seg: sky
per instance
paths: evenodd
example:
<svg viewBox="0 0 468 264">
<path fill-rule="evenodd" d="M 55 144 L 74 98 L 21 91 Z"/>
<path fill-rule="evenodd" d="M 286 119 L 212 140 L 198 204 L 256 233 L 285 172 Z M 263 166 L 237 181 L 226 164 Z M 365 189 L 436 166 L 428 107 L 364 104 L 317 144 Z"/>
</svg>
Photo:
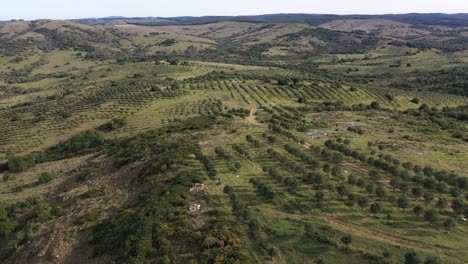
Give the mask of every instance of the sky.
<svg viewBox="0 0 468 264">
<path fill-rule="evenodd" d="M 205 16 L 210 15 L 252 15 L 282 13 L 344 14 L 374 14 L 419 13 L 468 13 L 468 0 L 232 0 L 226 1 L 218 0 L 97 0 L 0 0 L 0 20 L 19 19 L 24 19 L 28 20 L 45 18 L 56 19 L 65 19 L 114 16 L 141 17 Z"/>
</svg>

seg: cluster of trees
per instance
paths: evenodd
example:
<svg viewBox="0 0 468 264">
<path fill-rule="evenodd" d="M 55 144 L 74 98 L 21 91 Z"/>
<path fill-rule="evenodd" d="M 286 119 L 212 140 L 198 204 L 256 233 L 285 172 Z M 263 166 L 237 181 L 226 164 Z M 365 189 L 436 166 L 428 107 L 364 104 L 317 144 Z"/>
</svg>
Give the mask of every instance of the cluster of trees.
<svg viewBox="0 0 468 264">
<path fill-rule="evenodd" d="M 273 115 L 268 121 L 270 124 L 279 126 L 286 129 L 290 129 L 295 126 L 295 122 L 290 122 L 289 120 L 285 121 L 284 118 L 282 118 L 277 115 Z M 284 120 L 281 120 L 282 119 Z"/>
<path fill-rule="evenodd" d="M 397 177 L 406 182 L 411 181 L 417 184 L 420 184 L 426 188 L 432 190 L 437 190 L 443 193 L 451 192 L 456 196 L 460 194 L 462 190 L 468 189 L 468 179 L 455 173 L 442 170 L 437 170 L 429 166 L 424 166 L 414 165 L 410 162 L 403 163 L 399 160 L 394 158 L 389 155 L 379 155 L 379 158 L 369 157 L 349 148 L 347 145 L 328 140 L 324 144 L 329 148 L 340 152 L 347 156 L 350 156 L 363 162 L 388 172 L 392 175 Z M 452 185 L 452 189 L 448 187 Z"/>
<path fill-rule="evenodd" d="M 68 157 L 85 154 L 94 151 L 105 143 L 105 141 L 102 135 L 96 132 L 91 131 L 87 131 L 80 134 L 58 144 L 42 152 L 37 152 L 21 157 L 13 157 L 9 159 L 7 165 L 10 172 L 20 172 L 26 170 L 39 163 L 67 158 Z"/>
<path fill-rule="evenodd" d="M 215 150 L 216 155 L 225 160 L 228 161 L 234 160 L 233 156 L 229 153 L 224 150 L 224 149 L 220 147 L 216 147 Z M 237 161 L 233 163 L 230 168 L 231 171 L 236 172 L 241 168 L 241 164 Z"/>
<path fill-rule="evenodd" d="M 267 151 L 267 152 L 270 156 L 280 162 L 284 167 L 293 172 L 304 175 L 306 171 L 305 167 L 293 161 L 291 161 L 286 157 L 281 154 L 275 150 L 271 148 L 270 147 Z"/>
<path fill-rule="evenodd" d="M 325 176 L 319 173 L 315 172 L 311 172 L 307 174 L 307 175 L 303 177 L 303 180 L 305 183 L 319 185 L 323 184 L 325 182 L 326 178 Z"/>
<path fill-rule="evenodd" d="M 104 132 L 109 132 L 124 127 L 126 124 L 127 126 L 127 121 L 125 119 L 119 118 L 115 118 L 110 121 L 98 127 L 97 129 Z"/>
<path fill-rule="evenodd" d="M 217 155 L 222 158 L 228 161 L 232 160 L 232 156 L 222 148 L 220 147 L 215 147 L 214 152 L 215 150 L 216 155 Z"/>
<path fill-rule="evenodd" d="M 61 207 L 53 206 L 44 200 L 36 198 L 28 198 L 26 201 L 13 203 L 8 205 L 0 201 L 0 259 L 5 260 L 14 253 L 21 247 L 26 245 L 32 238 L 34 227 L 51 219 L 61 215 Z"/>
<path fill-rule="evenodd" d="M 208 263 L 224 262 L 225 263 L 233 263 L 245 261 L 246 257 L 242 252 L 243 243 L 233 229 L 223 223 L 216 223 L 207 233 L 203 241 L 203 250 L 200 258 L 203 262 Z"/>
<path fill-rule="evenodd" d="M 120 209 L 94 228 L 92 242 L 96 249 L 95 254 L 99 256 L 104 254 L 110 256 L 114 261 L 136 263 L 156 262 L 161 263 L 189 263 L 195 261 L 206 263 L 213 263 L 219 260 L 235 263 L 240 261 L 243 257 L 241 250 L 241 241 L 229 225 L 220 218 L 211 223 L 203 230 L 194 230 L 187 212 L 189 205 L 187 199 L 193 186 L 206 180 L 206 176 L 191 168 L 191 163 L 187 155 L 193 153 L 205 166 L 210 176 L 214 167 L 209 158 L 202 154 L 196 143 L 188 139 L 187 135 L 194 130 L 187 130 L 183 125 L 155 132 L 147 133 L 119 142 L 111 148 L 112 157 L 121 165 L 143 160 L 141 173 L 130 187 L 138 190 L 139 196 L 126 206 Z M 174 130 L 182 134 L 178 140 L 167 140 Z"/>
<path fill-rule="evenodd" d="M 412 78 L 401 78 L 397 79 L 390 84 L 391 87 L 399 89 L 418 91 L 431 91 L 443 93 L 447 93 L 464 96 L 468 96 L 468 75 L 466 66 L 462 66 L 449 69 L 443 69 L 435 71 L 418 72 L 418 74 Z"/>
<path fill-rule="evenodd" d="M 255 147 L 259 147 L 261 146 L 260 141 L 254 138 L 252 137 L 254 136 L 248 135 L 246 137 L 246 141 L 253 145 Z"/>
<path fill-rule="evenodd" d="M 300 83 L 301 79 L 296 77 L 290 78 L 284 77 L 280 77 L 282 78 L 277 78 L 277 80 L 276 80 L 278 85 L 290 85 L 290 84 L 294 86 L 298 85 Z"/>
<path fill-rule="evenodd" d="M 199 150 L 196 154 L 197 159 L 203 164 L 208 176 L 213 179 L 217 176 L 217 171 L 214 165 L 214 164 L 208 156 L 202 154 Z"/>
<path fill-rule="evenodd" d="M 268 241 L 265 237 L 261 235 L 263 228 L 259 221 L 255 217 L 246 204 L 240 200 L 239 196 L 235 193 L 233 188 L 227 184 L 222 191 L 229 195 L 232 210 L 234 214 L 238 219 L 242 221 L 248 225 L 248 232 L 251 238 L 260 245 L 263 250 L 264 248 L 266 252 L 271 258 L 277 255 L 279 250 L 272 246 L 268 246 Z M 255 186 L 258 186 L 257 191 L 259 194 L 266 198 L 276 195 L 273 193 L 269 193 L 273 190 L 268 190 L 269 188 L 258 182 L 254 179 L 251 179 L 255 182 Z M 262 234 L 266 235 L 265 233 Z"/>
<path fill-rule="evenodd" d="M 299 112 L 300 111 L 295 111 L 295 109 L 287 109 L 290 111 L 294 113 L 295 114 L 291 114 L 278 107 L 273 107 L 273 109 L 270 109 L 266 107 L 264 107 L 265 110 L 271 114 L 272 114 L 269 120 L 268 121 L 270 124 L 277 125 L 286 129 L 296 128 L 296 129 L 300 131 L 304 131 L 308 128 L 306 126 L 306 122 L 303 118 L 303 113 Z M 279 113 L 280 114 L 276 114 L 275 111 Z"/>
<path fill-rule="evenodd" d="M 271 114 L 270 119 L 267 121 L 271 124 L 276 125 L 282 127 L 286 129 L 295 129 L 301 132 L 305 132 L 313 126 L 313 124 L 308 123 L 305 118 L 304 112 L 302 112 L 293 107 L 284 106 L 282 108 L 275 106 L 271 109 L 264 107 L 265 111 Z"/>
<path fill-rule="evenodd" d="M 319 227 L 315 227 L 310 223 L 306 223 L 304 226 L 304 236 L 309 240 L 315 241 L 321 244 L 326 244 L 334 246 L 337 246 L 337 243 L 331 238 L 335 235 L 331 229 L 326 227 L 321 226 Z"/>
<path fill-rule="evenodd" d="M 265 136 L 268 143 L 272 145 L 275 143 L 276 143 L 277 139 L 275 136 L 270 135 L 266 136 L 268 135 L 263 135 Z"/>
<path fill-rule="evenodd" d="M 328 149 L 323 149 L 319 147 L 314 147 L 313 152 L 314 150 L 314 153 L 320 154 L 324 160 L 335 163 L 340 163 L 343 159 L 343 154 L 340 153 L 335 151 L 331 151 Z"/>
<path fill-rule="evenodd" d="M 460 139 L 468 143 L 468 133 L 466 133 L 464 123 L 468 121 L 468 105 L 466 105 L 450 108 L 452 107 L 445 107 L 441 110 L 434 108 L 429 108 L 426 104 L 422 104 L 418 109 L 410 109 L 403 112 L 405 114 L 411 115 L 417 117 L 418 119 L 422 119 L 434 124 L 430 129 L 426 127 L 427 131 L 432 131 L 437 128 L 448 131 L 452 133 L 452 137 Z"/>
<path fill-rule="evenodd" d="M 296 33 L 289 34 L 286 36 L 289 41 L 294 41 L 306 37 L 319 39 L 327 44 L 325 45 L 315 45 L 313 50 L 308 53 L 315 54 L 320 54 L 324 53 L 333 54 L 350 54 L 363 53 L 377 45 L 379 40 L 377 36 L 363 32 L 341 32 L 332 30 L 317 28 L 312 29 L 305 29 Z"/>
<path fill-rule="evenodd" d="M 358 133 L 356 134 L 362 135 L 364 134 L 364 130 L 362 128 L 358 127 L 348 127 L 348 129 L 347 130 L 351 132 Z"/>
<path fill-rule="evenodd" d="M 275 192 L 271 186 L 257 179 L 253 178 L 251 178 L 250 181 L 251 184 L 255 187 L 258 194 L 259 195 L 269 200 L 271 200 L 275 198 L 276 197 L 276 193 Z"/>
<path fill-rule="evenodd" d="M 465 203 L 461 195 L 468 188 L 466 178 L 454 175 L 450 176 L 446 171 L 434 171 L 430 166 L 422 167 L 413 165 L 410 161 L 402 164 L 399 160 L 395 159 L 388 155 L 383 155 L 378 159 L 370 157 L 361 160 L 371 165 L 388 172 L 395 176 L 390 182 L 391 185 L 401 191 L 404 195 L 397 199 L 393 199 L 398 207 L 402 209 L 406 209 L 411 207 L 411 201 L 407 198 L 406 194 L 410 194 L 416 199 L 423 197 L 426 205 L 431 204 L 435 199 L 433 191 L 436 190 L 442 193 L 450 193 L 454 198 L 451 204 L 454 216 L 462 214 L 468 217 L 468 204 Z M 440 219 L 438 210 L 433 208 L 425 208 L 421 205 L 417 205 L 412 209 L 416 216 L 424 215 L 424 219 L 432 225 L 438 224 Z M 333 149 L 341 151 L 346 154 L 352 154 L 349 150 L 346 145 L 336 143 L 332 141 L 327 141 L 326 146 Z M 367 185 L 366 189 L 370 192 L 374 192 L 379 197 L 386 197 L 386 192 L 382 187 L 374 188 L 373 185 Z M 451 215 L 442 222 L 444 228 L 451 229 L 457 224 Z M 435 201 L 435 206 L 440 209 L 447 209 L 448 202 L 445 198 L 441 197 Z M 371 170 L 368 175 L 376 181 L 380 178 L 378 171 Z M 361 179 L 357 181 L 349 176 L 348 182 L 360 186 L 365 183 Z M 450 189 L 446 181 L 451 182 L 453 187 Z M 409 173 L 409 170 L 413 171 L 413 175 Z M 314 177 L 309 180 L 314 180 Z"/>
<path fill-rule="evenodd" d="M 168 47 L 177 44 L 177 41 L 173 39 L 167 39 L 163 41 L 158 44 L 160 46 Z"/>
<path fill-rule="evenodd" d="M 50 157 L 54 159 L 62 159 L 67 157 L 85 154 L 95 150 L 100 147 L 106 143 L 104 137 L 100 133 L 92 131 L 86 131 L 82 133 L 58 144 L 46 150 L 46 154 Z"/>
<path fill-rule="evenodd" d="M 271 177 L 277 181 L 285 185 L 288 189 L 288 190 L 292 191 L 296 190 L 299 185 L 299 182 L 295 179 L 291 177 L 285 177 L 281 175 L 281 174 L 276 168 L 272 167 L 263 167 L 263 171 L 265 172 Z"/>
<path fill-rule="evenodd" d="M 238 144 L 233 144 L 232 146 L 233 150 L 234 150 L 238 153 L 245 158 L 249 160 L 251 160 L 251 157 L 248 151 L 240 145 Z"/>
<path fill-rule="evenodd" d="M 404 264 L 441 264 L 444 262 L 437 256 L 433 256 L 427 257 L 423 262 L 423 258 L 416 252 L 412 250 L 407 252 L 406 251 L 404 258 Z"/>
<path fill-rule="evenodd" d="M 371 104 L 367 105 L 360 103 L 362 104 L 355 104 L 351 106 L 345 105 L 344 102 L 340 101 L 335 101 L 337 102 L 323 102 L 318 104 L 310 105 L 312 104 L 299 107 L 298 110 L 302 112 L 322 112 L 345 111 L 364 111 L 373 109 L 374 110 L 380 110 L 381 108 L 380 103 L 377 101 L 371 102 Z"/>
<path fill-rule="evenodd" d="M 271 130 L 292 140 L 296 142 L 298 142 L 300 141 L 299 138 L 294 135 L 294 134 L 287 130 L 282 128 L 282 127 L 277 125 L 271 124 L 269 124 L 268 127 Z"/>
<path fill-rule="evenodd" d="M 273 106 L 272 109 L 280 114 L 282 118 L 285 118 L 289 120 L 300 121 L 304 116 L 304 114 L 292 107 L 285 106 L 283 107 L 277 106 Z M 282 119 L 285 121 L 288 121 L 286 120 Z M 273 115 L 273 112 L 269 112 L 272 113 Z"/>
<path fill-rule="evenodd" d="M 296 147 L 291 144 L 286 144 L 284 147 L 287 152 L 297 157 L 304 162 L 309 166 L 312 168 L 316 168 L 319 166 L 319 162 L 315 159 L 309 154 L 303 151 L 303 150 Z"/>
<path fill-rule="evenodd" d="M 17 69 L 13 69 L 9 72 L 3 73 L 5 74 L 0 74 L 0 76 L 5 82 L 9 84 L 20 83 L 32 82 L 41 80 L 45 78 L 63 78 L 68 77 L 71 75 L 66 73 L 61 73 L 39 74 L 31 75 L 32 72 L 40 66 L 46 64 L 46 62 L 42 57 L 39 61 L 28 64 L 21 68 Z"/>
<path fill-rule="evenodd" d="M 230 114 L 244 118 L 248 116 L 250 112 L 250 110 L 242 108 L 232 108 L 228 110 L 227 113 Z"/>
<path fill-rule="evenodd" d="M 180 173 L 170 181 L 164 184 L 161 192 L 155 192 L 156 187 L 149 181 L 150 175 L 146 175 L 142 180 L 145 182 L 146 186 L 141 199 L 132 205 L 132 209 L 122 210 L 98 225 L 94 230 L 93 239 L 97 255 L 108 254 L 130 262 L 139 263 L 154 260 L 164 263 L 169 263 L 177 259 L 187 261 L 196 257 L 200 252 L 203 236 L 199 233 L 193 231 L 186 214 L 182 213 L 187 204 L 185 200 L 188 194 L 188 188 L 201 179 L 192 171 Z M 143 243 L 148 240 L 151 243 Z"/>
<path fill-rule="evenodd" d="M 233 213 L 235 214 L 238 219 L 245 220 L 249 220 L 251 217 L 251 215 L 247 205 L 241 201 L 237 194 L 235 193 L 233 188 L 231 186 L 227 185 L 226 185 L 223 190 L 224 193 L 229 195 L 231 205 Z"/>
</svg>

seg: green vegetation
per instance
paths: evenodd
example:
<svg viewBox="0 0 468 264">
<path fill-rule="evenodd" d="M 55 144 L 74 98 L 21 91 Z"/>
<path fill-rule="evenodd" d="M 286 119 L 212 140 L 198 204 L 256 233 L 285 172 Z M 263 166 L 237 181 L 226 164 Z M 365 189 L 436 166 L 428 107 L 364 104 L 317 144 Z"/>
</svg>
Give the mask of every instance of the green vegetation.
<svg viewBox="0 0 468 264">
<path fill-rule="evenodd" d="M 295 15 L 237 18 L 177 18 L 154 22 L 150 19 L 91 21 L 18 21 L 0 25 L 0 259 L 5 263 L 91 262 L 104 263 L 464 263 L 468 257 L 466 246 L 468 207 L 468 106 L 466 79 L 467 57 L 466 21 L 454 15 L 438 22 L 418 15 L 373 18 Z"/>
</svg>

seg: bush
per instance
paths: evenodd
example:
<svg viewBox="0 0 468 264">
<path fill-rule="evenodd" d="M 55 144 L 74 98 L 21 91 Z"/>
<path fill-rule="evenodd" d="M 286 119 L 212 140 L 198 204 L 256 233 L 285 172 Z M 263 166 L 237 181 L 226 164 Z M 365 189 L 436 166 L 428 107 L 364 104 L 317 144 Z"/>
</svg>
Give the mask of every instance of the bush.
<svg viewBox="0 0 468 264">
<path fill-rule="evenodd" d="M 410 202 L 407 197 L 403 196 L 401 197 L 397 200 L 398 207 L 402 208 L 403 210 L 409 207 L 410 206 Z"/>
<path fill-rule="evenodd" d="M 342 243 L 346 245 L 347 247 L 350 243 L 351 245 L 352 240 L 352 236 L 350 235 L 346 235 L 341 238 Z"/>
<path fill-rule="evenodd" d="M 52 215 L 52 210 L 51 206 L 47 203 L 43 201 L 39 201 L 34 210 L 33 211 L 33 219 L 39 222 L 44 222 L 50 219 Z"/>
<path fill-rule="evenodd" d="M 432 257 L 428 257 L 424 262 L 424 264 L 441 264 L 443 263 L 441 259 L 437 256 L 430 256 Z"/>
<path fill-rule="evenodd" d="M 46 156 L 47 154 L 49 160 L 55 160 L 65 158 L 76 155 L 87 153 L 95 148 L 103 145 L 105 141 L 103 136 L 96 132 L 90 131 L 86 131 L 66 141 L 62 142 L 46 151 Z"/>
<path fill-rule="evenodd" d="M 276 196 L 276 194 L 271 186 L 260 181 L 254 178 L 251 178 L 250 181 L 254 186 L 257 190 L 257 193 L 261 196 L 269 200 L 271 200 L 275 198 Z"/>
<path fill-rule="evenodd" d="M 17 225 L 16 221 L 10 218 L 6 207 L 1 201 L 0 203 L 0 239 L 9 237 L 10 235 L 15 229 Z"/>
<path fill-rule="evenodd" d="M 101 189 L 93 189 L 84 193 L 79 196 L 82 199 L 89 199 L 99 197 L 104 195 L 105 194 L 103 190 Z"/>
<path fill-rule="evenodd" d="M 83 225 L 86 223 L 90 222 L 94 222 L 95 221 L 101 216 L 101 212 L 99 211 L 93 211 L 95 212 L 90 212 L 90 213 L 83 216 L 78 219 L 78 224 Z"/>
<path fill-rule="evenodd" d="M 381 109 L 380 103 L 375 101 L 371 103 L 370 108 L 373 109 L 377 110 Z"/>
<path fill-rule="evenodd" d="M 49 182 L 52 181 L 53 177 L 53 175 L 49 173 L 45 172 L 45 173 L 40 174 L 38 178 L 38 184 L 44 184 Z"/>
<path fill-rule="evenodd" d="M 456 224 L 456 221 L 452 218 L 447 218 L 449 219 L 445 220 L 443 224 L 446 229 L 449 230 L 453 230 L 451 229 L 455 228 Z"/>
<path fill-rule="evenodd" d="M 126 124 L 127 126 L 127 121 L 125 119 L 115 118 L 117 119 L 112 119 L 111 121 L 100 126 L 97 129 L 104 132 L 108 132 L 124 127 Z"/>
<path fill-rule="evenodd" d="M 434 209 L 430 209 L 430 210 L 425 211 L 424 215 L 424 219 L 431 223 L 431 224 L 435 224 L 438 220 L 438 211 Z"/>
<path fill-rule="evenodd" d="M 88 180 L 91 176 L 93 172 L 93 169 L 89 167 L 85 168 L 80 169 L 78 179 L 78 181 L 83 181 L 81 182 Z"/>
<path fill-rule="evenodd" d="M 410 251 L 405 254 L 405 264 L 421 264 L 422 262 L 421 258 L 419 256 L 416 252 L 412 251 Z"/>
<path fill-rule="evenodd" d="M 24 158 L 20 157 L 14 157 L 8 160 L 8 167 L 9 171 L 15 173 L 23 171 L 28 169 L 32 167 L 34 164 Z"/>
</svg>

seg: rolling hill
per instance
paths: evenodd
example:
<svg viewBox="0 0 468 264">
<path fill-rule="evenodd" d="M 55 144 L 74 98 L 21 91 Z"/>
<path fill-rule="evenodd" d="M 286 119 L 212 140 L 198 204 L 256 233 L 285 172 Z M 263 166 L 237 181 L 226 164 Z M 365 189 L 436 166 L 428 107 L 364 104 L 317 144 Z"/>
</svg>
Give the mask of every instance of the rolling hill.
<svg viewBox="0 0 468 264">
<path fill-rule="evenodd" d="M 468 257 L 466 242 L 468 209 L 468 33 L 466 15 L 422 14 L 362 16 L 278 14 L 248 17 L 100 18 L 60 21 L 53 20 L 15 21 L 0 24 L 0 259 L 2 263 L 404 263 L 464 263 Z"/>
</svg>

